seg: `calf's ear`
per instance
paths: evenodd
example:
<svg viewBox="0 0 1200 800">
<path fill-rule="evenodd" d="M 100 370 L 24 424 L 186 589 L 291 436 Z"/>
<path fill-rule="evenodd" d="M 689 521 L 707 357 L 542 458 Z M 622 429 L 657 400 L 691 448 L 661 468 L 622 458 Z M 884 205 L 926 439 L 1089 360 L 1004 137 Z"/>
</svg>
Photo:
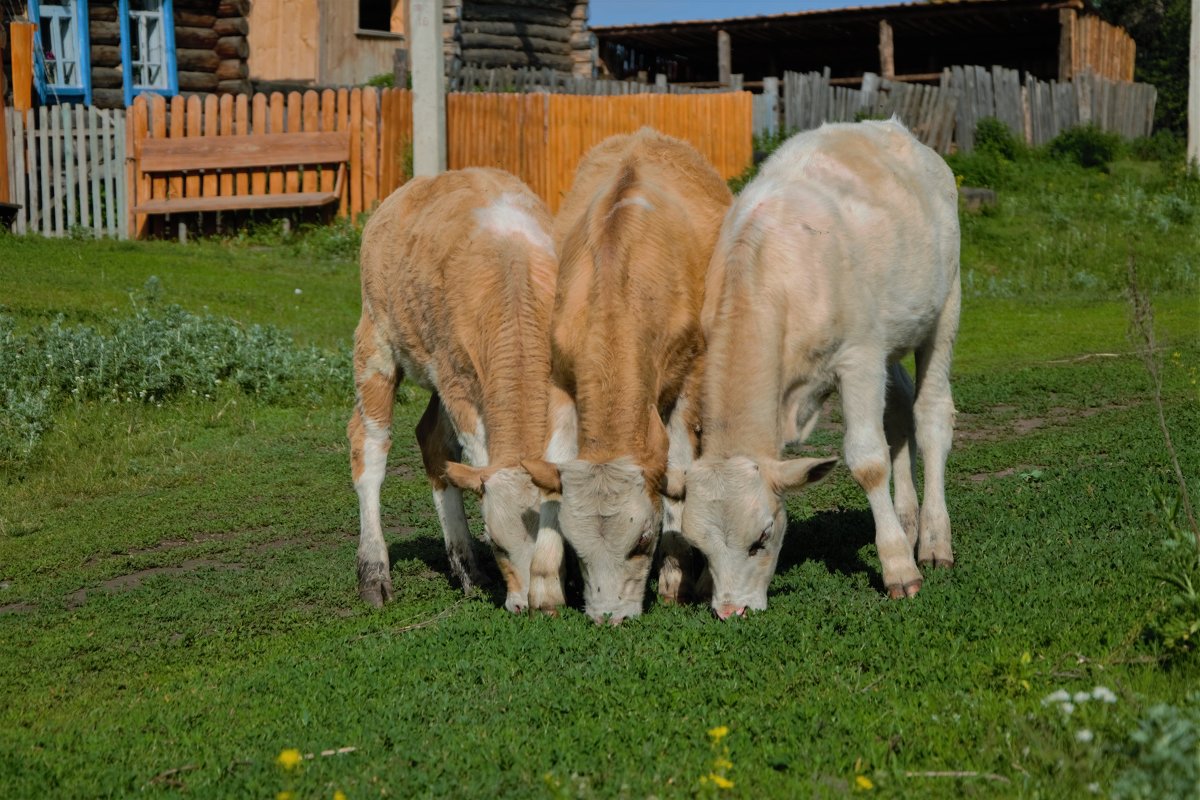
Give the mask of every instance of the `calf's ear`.
<svg viewBox="0 0 1200 800">
<path fill-rule="evenodd" d="M 522 467 L 528 472 L 534 484 L 545 493 L 552 495 L 560 495 L 562 490 L 560 469 L 554 463 L 539 459 L 525 459 L 520 462 Z"/>
<path fill-rule="evenodd" d="M 471 491 L 481 496 L 484 492 L 486 480 L 496 471 L 496 467 L 489 467 L 479 468 L 456 462 L 448 462 L 445 472 L 445 478 L 452 485 L 463 490 Z"/>
<path fill-rule="evenodd" d="M 762 472 L 768 483 L 777 494 L 781 494 L 799 489 L 806 485 L 817 482 L 826 476 L 838 462 L 837 458 L 820 459 L 808 458 L 798 458 L 786 460 L 767 462 L 760 465 Z"/>
</svg>

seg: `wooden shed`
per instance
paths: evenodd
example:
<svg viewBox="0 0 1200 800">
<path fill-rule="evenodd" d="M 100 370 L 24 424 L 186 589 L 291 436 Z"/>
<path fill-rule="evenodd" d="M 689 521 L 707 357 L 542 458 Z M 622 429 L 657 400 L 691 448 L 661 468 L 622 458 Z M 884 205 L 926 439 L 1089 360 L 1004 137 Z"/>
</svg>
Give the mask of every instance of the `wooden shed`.
<svg viewBox="0 0 1200 800">
<path fill-rule="evenodd" d="M 407 50 L 404 0 L 254 0 L 249 16 L 250 76 L 256 82 L 291 82 L 322 86 L 360 84 L 379 74 L 393 72 L 395 50 Z M 592 76 L 595 43 L 587 29 L 587 0 L 442 0 L 444 50 L 449 70 L 465 64 L 487 67 L 549 67 L 562 72 Z"/>
<path fill-rule="evenodd" d="M 740 73 L 750 82 L 789 71 L 808 72 L 830 68 L 834 82 L 855 83 L 865 71 L 909 81 L 936 80 L 944 67 L 969 64 L 998 65 L 1030 73 L 1036 78 L 1066 80 L 1087 70 L 1113 80 L 1131 81 L 1133 77 L 1135 44 L 1125 31 L 1102 20 L 1086 0 L 950 0 L 946 2 L 913 3 L 725 19 L 592 28 L 598 41 L 601 70 L 621 79 L 639 72 L 666 74 L 672 82 L 728 83 L 730 73 Z"/>
<path fill-rule="evenodd" d="M 183 92 L 243 92 L 249 90 L 247 58 L 249 52 L 246 15 L 250 0 L 17 0 L 3 4 L 3 22 L 34 22 L 36 31 L 33 46 L 33 67 L 35 92 L 42 103 L 83 102 L 102 107 L 124 107 L 138 94 L 153 93 L 171 96 Z"/>
</svg>

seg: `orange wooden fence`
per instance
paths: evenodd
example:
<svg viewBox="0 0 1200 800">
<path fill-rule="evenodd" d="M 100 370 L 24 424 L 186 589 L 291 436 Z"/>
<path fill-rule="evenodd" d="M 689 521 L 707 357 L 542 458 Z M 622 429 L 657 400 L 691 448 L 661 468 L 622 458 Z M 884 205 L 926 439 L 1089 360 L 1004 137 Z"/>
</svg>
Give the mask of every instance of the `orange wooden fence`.
<svg viewBox="0 0 1200 800">
<path fill-rule="evenodd" d="M 127 178 L 133 200 L 131 207 L 148 200 L 193 197 L 227 197 L 303 191 L 333 191 L 334 172 L 283 168 L 191 173 L 174 177 L 150 177 L 138 174 L 134 161 L 138 142 L 147 137 L 188 137 L 324 131 L 349 131 L 351 141 L 348 173 L 338 213 L 354 218 L 373 207 L 403 180 L 404 155 L 411 140 L 411 105 L 407 90 L 382 93 L 375 88 L 349 89 L 246 95 L 195 95 L 170 98 L 138 96 L 130 109 L 127 126 Z M 130 213 L 130 233 L 138 237 L 147 233 L 147 217 Z"/>
<path fill-rule="evenodd" d="M 494 166 L 508 170 L 524 180 L 555 212 L 571 184 L 577 164 L 588 149 L 610 135 L 632 132 L 645 125 L 692 143 L 714 166 L 724 179 L 739 175 L 752 161 L 752 95 L 746 91 L 725 93 L 682 95 L 652 94 L 617 96 L 457 93 L 448 95 L 448 162 L 451 169 L 473 166 Z"/>
<path fill-rule="evenodd" d="M 129 111 L 127 127 L 127 178 L 133 206 L 149 200 L 190 197 L 224 197 L 333 189 L 332 172 L 282 168 L 191 173 L 170 177 L 147 177 L 136 171 L 137 143 L 148 137 L 247 135 L 304 131 L 350 131 L 351 151 L 340 214 L 356 220 L 404 182 L 411 167 L 412 118 L 410 90 L 360 88 L 272 94 L 137 98 Z M 491 166 L 508 170 L 524 180 L 555 211 L 571 183 L 578 161 L 588 149 L 609 135 L 631 132 L 645 125 L 691 142 L 726 179 L 741 173 L 752 161 L 752 96 L 744 91 L 718 94 L 598 96 L 534 94 L 453 93 L 447 97 L 448 167 Z M 129 213 L 130 235 L 141 236 L 147 232 L 147 218 Z"/>
</svg>

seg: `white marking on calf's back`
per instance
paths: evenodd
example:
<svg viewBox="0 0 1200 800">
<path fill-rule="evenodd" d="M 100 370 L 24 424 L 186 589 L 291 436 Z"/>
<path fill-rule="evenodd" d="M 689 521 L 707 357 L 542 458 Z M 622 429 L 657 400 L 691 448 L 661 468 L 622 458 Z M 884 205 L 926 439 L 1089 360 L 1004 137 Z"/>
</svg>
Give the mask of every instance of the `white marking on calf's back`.
<svg viewBox="0 0 1200 800">
<path fill-rule="evenodd" d="M 490 205 L 475 209 L 473 213 L 476 223 L 482 230 L 501 237 L 519 236 L 524 238 L 534 246 L 553 255 L 554 249 L 550 236 L 544 231 L 530 212 L 527 200 L 518 194 L 507 192 Z"/>
</svg>

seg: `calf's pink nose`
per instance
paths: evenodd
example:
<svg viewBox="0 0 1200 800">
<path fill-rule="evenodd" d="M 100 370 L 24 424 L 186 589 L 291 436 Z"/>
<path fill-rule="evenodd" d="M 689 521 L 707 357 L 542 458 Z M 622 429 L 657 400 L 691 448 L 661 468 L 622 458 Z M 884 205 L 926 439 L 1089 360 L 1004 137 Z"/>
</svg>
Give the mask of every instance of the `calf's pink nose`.
<svg viewBox="0 0 1200 800">
<path fill-rule="evenodd" d="M 731 604 L 725 604 L 713 610 L 720 620 L 725 620 L 734 615 L 741 616 L 745 615 L 746 606 L 738 606 Z"/>
</svg>

